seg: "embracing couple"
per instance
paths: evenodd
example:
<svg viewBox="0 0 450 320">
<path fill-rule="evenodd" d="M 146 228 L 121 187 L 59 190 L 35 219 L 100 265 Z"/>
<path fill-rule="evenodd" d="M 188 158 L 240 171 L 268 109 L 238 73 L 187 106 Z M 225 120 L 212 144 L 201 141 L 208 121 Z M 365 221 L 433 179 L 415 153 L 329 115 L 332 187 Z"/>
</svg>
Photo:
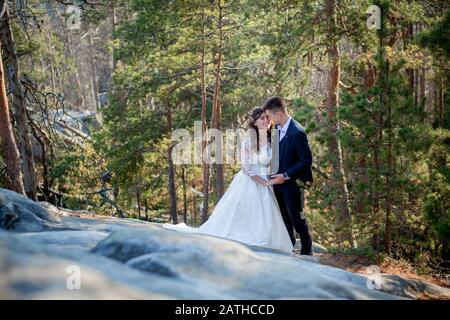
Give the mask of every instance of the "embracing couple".
<svg viewBox="0 0 450 320">
<path fill-rule="evenodd" d="M 312 181 L 312 156 L 305 131 L 289 114 L 284 100 L 279 97 L 271 97 L 260 107 L 255 108 L 252 112 L 249 120 L 250 136 L 243 140 L 241 150 L 241 161 L 242 169 L 237 173 L 226 192 L 217 204 L 208 220 L 198 228 L 187 227 L 183 224 L 175 226 L 165 225 L 170 228 L 179 227 L 195 232 L 234 240 L 250 245 L 254 245 L 292 252 L 296 242 L 294 230 L 300 235 L 301 245 L 301 255 L 312 255 L 312 242 L 306 219 L 303 211 L 304 201 L 303 190 L 298 186 Z M 278 169 L 276 174 L 270 174 L 275 152 L 279 152 L 278 157 Z M 276 135 L 271 136 L 273 124 L 277 126 Z"/>
</svg>

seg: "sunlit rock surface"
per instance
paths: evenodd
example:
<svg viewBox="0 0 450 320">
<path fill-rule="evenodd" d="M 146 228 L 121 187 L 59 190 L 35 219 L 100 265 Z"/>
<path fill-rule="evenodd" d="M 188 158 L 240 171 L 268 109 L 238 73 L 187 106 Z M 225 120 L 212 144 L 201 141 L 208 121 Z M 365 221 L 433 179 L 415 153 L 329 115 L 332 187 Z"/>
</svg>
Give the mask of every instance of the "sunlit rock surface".
<svg viewBox="0 0 450 320">
<path fill-rule="evenodd" d="M 13 192 L 0 189 L 0 197 L 3 197 L 0 207 L 0 270 L 0 298 L 7 299 L 216 299 L 395 299 L 414 298 L 424 292 L 440 295 L 449 295 L 448 290 L 422 281 L 407 280 L 397 276 L 381 275 L 381 290 L 371 289 L 365 276 L 320 264 L 315 257 L 302 257 L 265 248 L 248 246 L 229 240 L 165 229 L 162 225 L 135 220 L 106 217 L 79 217 L 51 206 L 37 204 Z M 79 288 L 74 277 L 80 271 Z M 15 222 L 11 223 L 10 218 L 15 215 Z"/>
</svg>

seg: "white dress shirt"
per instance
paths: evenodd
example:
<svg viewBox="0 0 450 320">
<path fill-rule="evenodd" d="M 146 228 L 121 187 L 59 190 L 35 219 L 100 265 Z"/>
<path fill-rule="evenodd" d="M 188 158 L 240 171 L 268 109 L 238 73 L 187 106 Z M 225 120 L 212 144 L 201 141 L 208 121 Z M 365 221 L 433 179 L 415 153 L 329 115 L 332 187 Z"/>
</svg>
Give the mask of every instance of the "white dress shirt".
<svg viewBox="0 0 450 320">
<path fill-rule="evenodd" d="M 290 115 L 288 119 L 282 128 L 280 128 L 279 140 L 281 141 L 285 136 L 288 128 L 290 124 L 292 118 L 291 117 Z M 278 127 L 280 127 L 279 125 Z"/>
</svg>

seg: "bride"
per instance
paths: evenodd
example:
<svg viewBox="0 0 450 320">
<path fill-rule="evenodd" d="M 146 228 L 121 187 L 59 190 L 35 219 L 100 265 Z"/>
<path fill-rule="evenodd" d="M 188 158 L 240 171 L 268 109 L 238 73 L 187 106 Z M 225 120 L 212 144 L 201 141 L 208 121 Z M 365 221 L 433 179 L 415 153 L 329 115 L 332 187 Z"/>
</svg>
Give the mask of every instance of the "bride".
<svg viewBox="0 0 450 320">
<path fill-rule="evenodd" d="M 226 192 L 220 200 L 207 221 L 198 228 L 189 227 L 182 223 L 176 225 L 164 224 L 166 228 L 210 235 L 229 239 L 252 245 L 265 247 L 292 252 L 293 246 L 280 212 L 271 183 L 267 177 L 270 175 L 270 165 L 272 158 L 272 149 L 270 143 L 270 131 L 272 124 L 262 108 L 257 107 L 252 111 L 249 126 L 252 134 L 242 142 L 241 153 L 241 161 L 242 169 L 237 173 Z M 262 136 L 261 132 L 267 133 L 267 137 Z"/>
</svg>

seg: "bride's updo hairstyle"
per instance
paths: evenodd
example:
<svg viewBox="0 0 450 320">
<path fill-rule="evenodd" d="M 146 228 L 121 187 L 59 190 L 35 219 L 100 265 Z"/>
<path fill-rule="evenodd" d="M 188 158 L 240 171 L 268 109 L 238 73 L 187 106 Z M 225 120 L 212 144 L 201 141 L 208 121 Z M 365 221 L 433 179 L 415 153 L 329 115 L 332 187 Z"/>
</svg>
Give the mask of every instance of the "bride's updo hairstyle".
<svg viewBox="0 0 450 320">
<path fill-rule="evenodd" d="M 255 123 L 261 116 L 266 111 L 262 108 L 260 107 L 256 107 L 251 111 L 248 123 L 248 127 L 249 129 L 253 129 L 256 133 L 256 149 L 258 153 L 259 151 L 260 143 L 260 139 L 259 135 L 260 133 Z M 267 131 L 267 141 L 270 146 L 271 140 L 271 130 L 273 125 L 272 121 Z M 250 131 L 250 136 L 253 137 L 255 133 L 251 132 Z"/>
</svg>

